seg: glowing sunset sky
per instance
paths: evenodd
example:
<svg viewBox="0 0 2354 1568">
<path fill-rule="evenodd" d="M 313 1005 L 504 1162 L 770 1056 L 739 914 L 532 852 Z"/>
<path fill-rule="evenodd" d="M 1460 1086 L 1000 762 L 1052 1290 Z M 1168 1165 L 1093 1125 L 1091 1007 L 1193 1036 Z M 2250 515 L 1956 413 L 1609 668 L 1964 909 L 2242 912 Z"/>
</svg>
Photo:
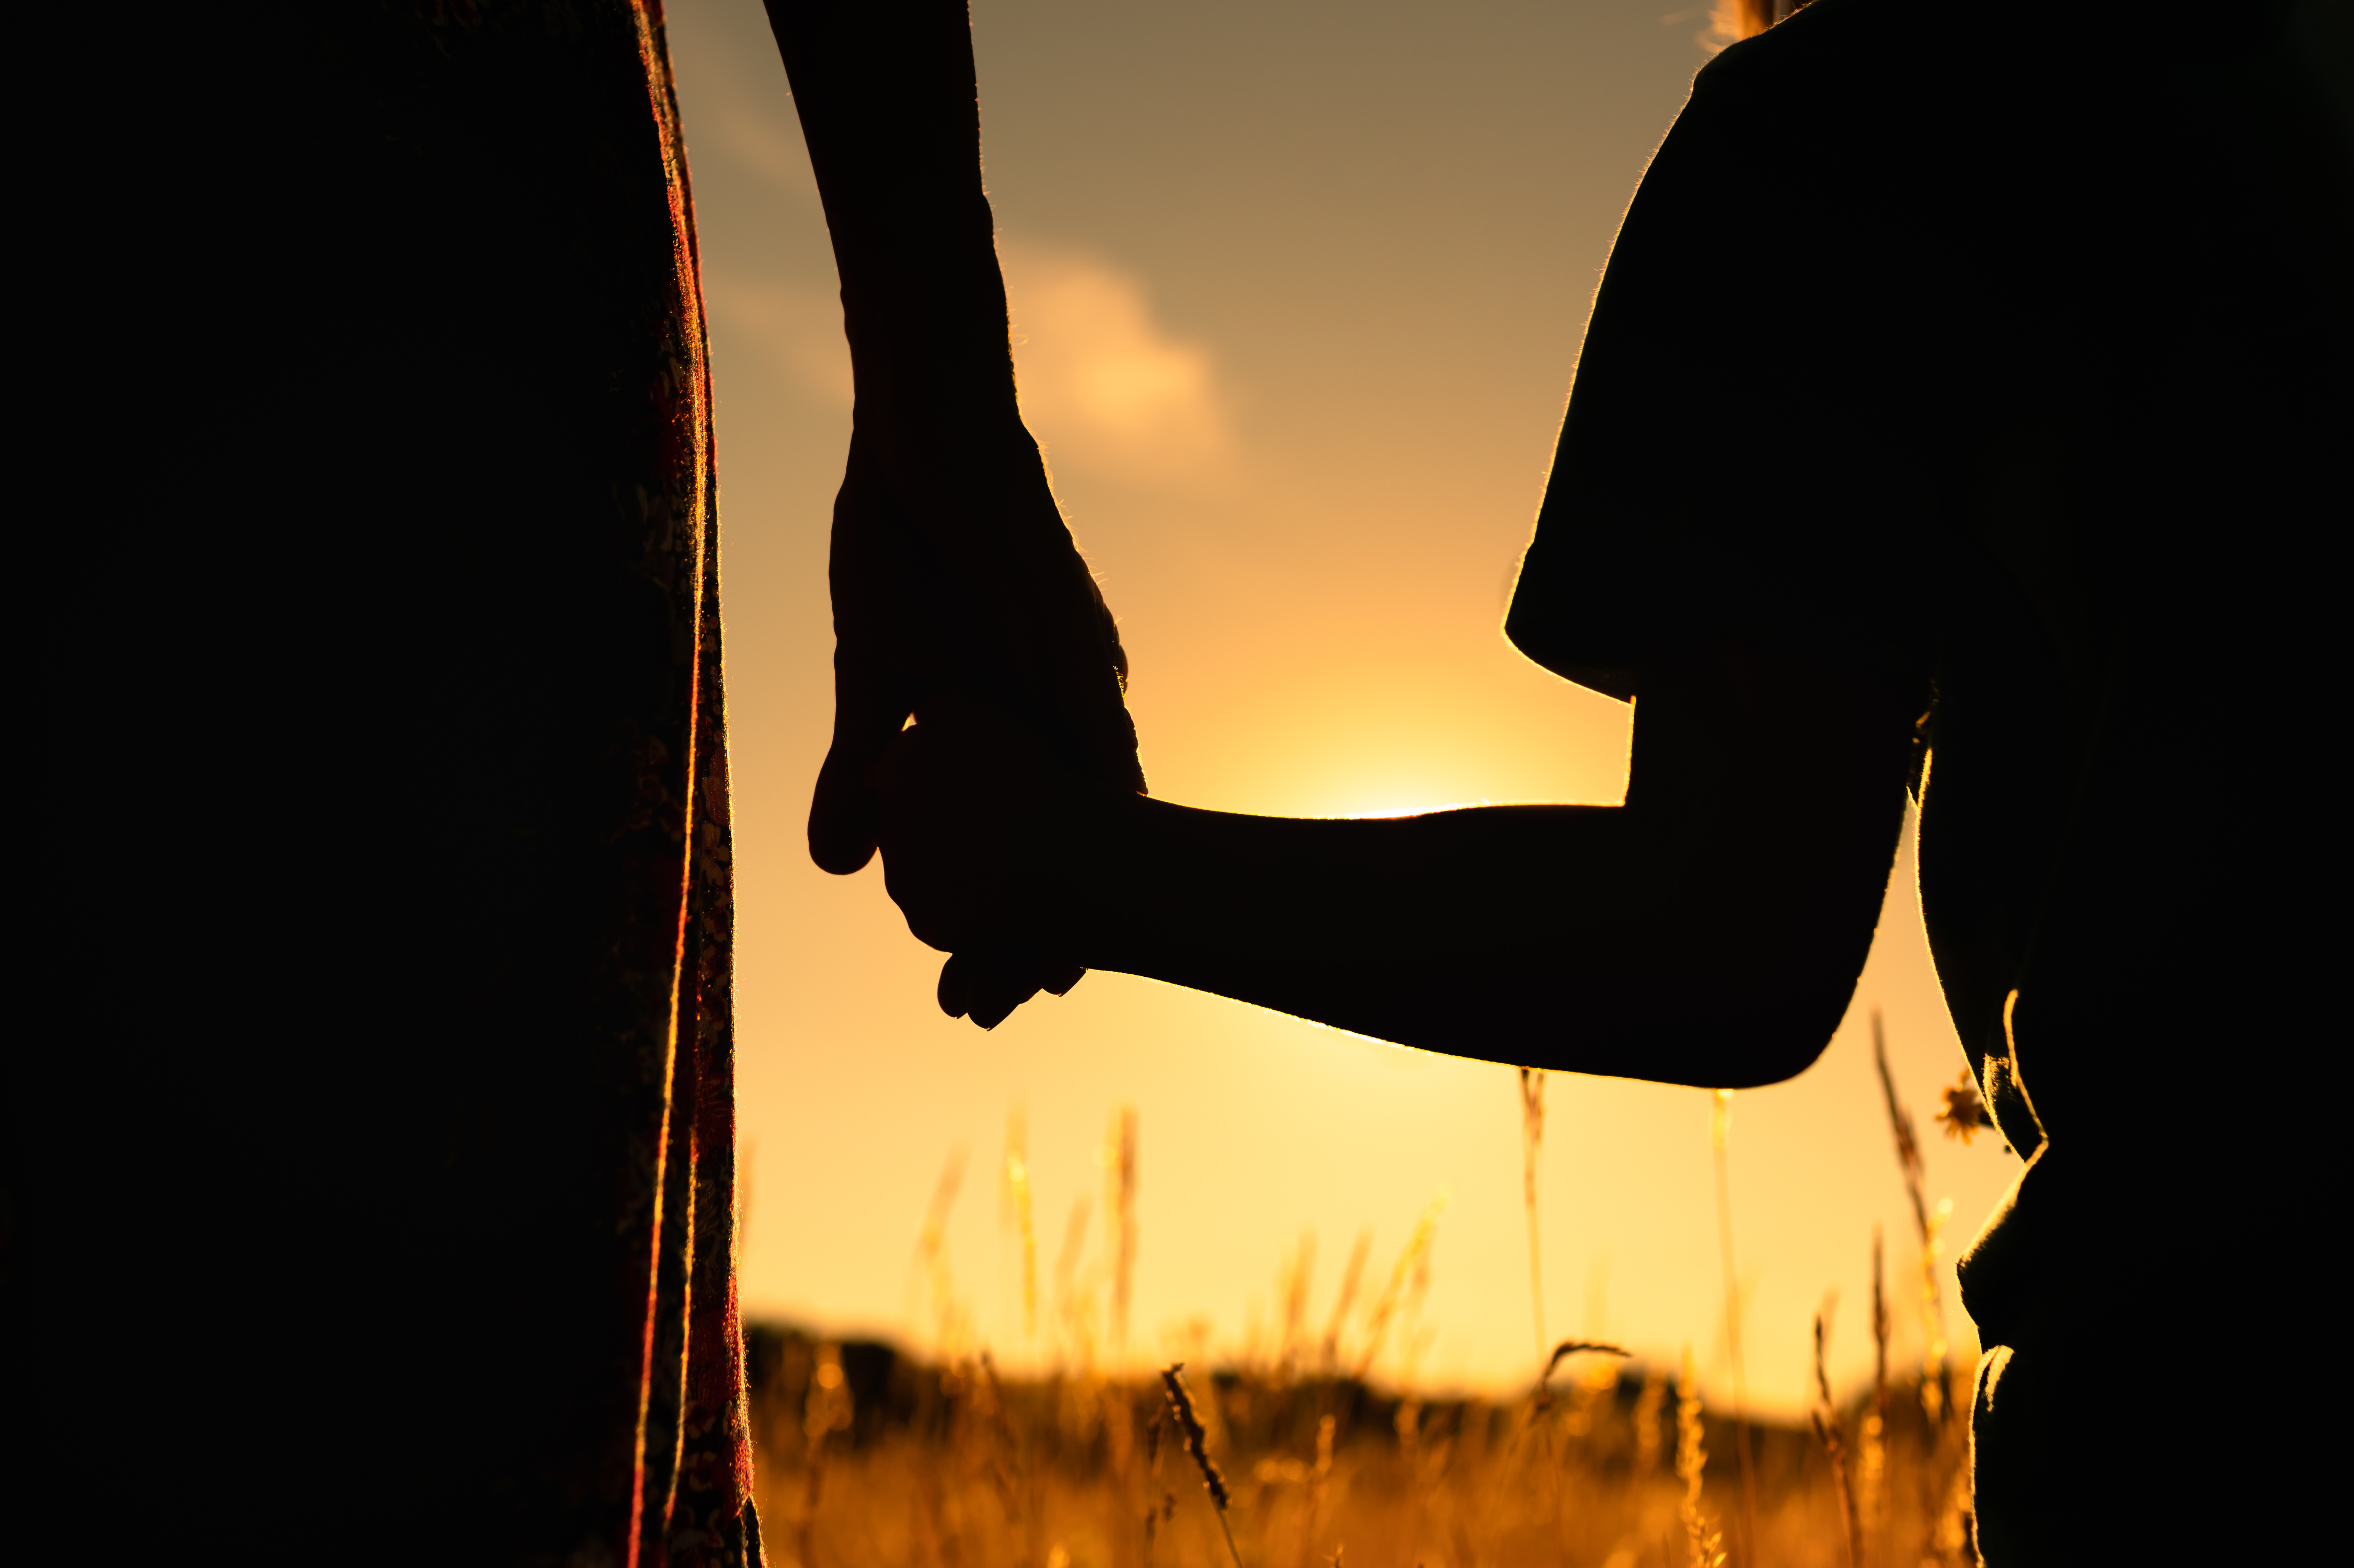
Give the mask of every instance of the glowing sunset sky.
<svg viewBox="0 0 2354 1568">
<path fill-rule="evenodd" d="M 1532 520 L 1592 291 L 1620 213 L 1700 64 L 1705 15 L 1634 3 L 1144 5 L 976 0 L 986 169 L 1011 291 L 1026 415 L 1047 450 L 1064 505 L 1123 623 L 1146 769 L 1158 796 L 1224 809 L 1330 816 L 1479 800 L 1615 800 L 1624 784 L 1628 711 L 1532 666 L 1499 633 L 1504 592 Z M 801 830 L 831 714 L 824 541 L 849 430 L 849 372 L 826 234 L 783 74 L 757 0 L 671 0 L 670 27 L 695 183 L 716 367 L 738 872 L 741 1126 L 753 1182 L 742 1279 L 748 1313 L 925 1341 L 929 1313 L 908 1314 L 914 1246 L 944 1160 L 970 1150 L 948 1258 L 983 1340 L 1016 1366 L 1052 1356 L 1055 1265 L 1076 1200 L 1093 1202 L 1071 1275 L 1082 1287 L 1104 1256 L 1099 1147 L 1115 1107 L 1136 1107 L 1142 1136 L 1133 1356 L 1161 1357 L 1199 1317 L 1222 1351 L 1274 1325 L 1278 1269 L 1308 1228 L 1319 1241 L 1309 1320 L 1321 1326 L 1361 1228 L 1384 1275 L 1432 1195 L 1446 1186 L 1416 1375 L 1435 1384 L 1496 1386 L 1529 1376 L 1533 1348 L 1512 1070 L 1407 1052 L 1157 983 L 1100 973 L 984 1034 L 936 1011 L 938 957 L 907 935 L 875 870 L 834 880 L 808 863 Z M 1793 1084 L 1736 1096 L 1731 1159 L 1753 1403 L 1798 1406 L 1812 1313 L 1836 1287 L 1835 1371 L 1867 1365 L 1870 1234 L 1885 1226 L 1901 1343 L 1917 1347 L 1912 1225 L 1871 1063 L 1869 1013 L 1883 1010 L 1896 1073 L 1928 1142 L 1931 1196 L 1954 1198 L 1953 1243 L 1965 1241 L 2018 1168 L 1991 1136 L 1963 1149 L 1925 1120 L 1962 1063 L 1927 961 L 1907 853 L 1851 1012 L 1819 1065 Z M 1707 1096 L 1697 1090 L 1553 1075 L 1543 1163 L 1545 1298 L 1553 1333 L 1603 1333 L 1659 1355 L 1692 1344 L 1707 1383 L 1726 1387 Z M 1006 1115 L 1025 1107 L 1045 1302 L 1035 1340 L 1023 1336 L 998 1190 Z M 1961 1355 L 1972 1348 L 1946 1268 L 1946 1314 Z M 1693 406 L 1689 440 L 1705 444 L 1723 410 Z M 1693 312 L 1735 309 L 1733 279 Z M 1394 1334 L 1380 1372 L 1404 1372 Z"/>
</svg>

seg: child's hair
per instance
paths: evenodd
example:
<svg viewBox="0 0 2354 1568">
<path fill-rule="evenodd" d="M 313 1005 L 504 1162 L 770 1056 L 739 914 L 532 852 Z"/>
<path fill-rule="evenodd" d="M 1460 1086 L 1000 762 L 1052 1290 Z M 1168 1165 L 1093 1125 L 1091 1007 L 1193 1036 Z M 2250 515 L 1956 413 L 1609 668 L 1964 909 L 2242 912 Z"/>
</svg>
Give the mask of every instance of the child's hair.
<svg viewBox="0 0 2354 1568">
<path fill-rule="evenodd" d="M 1775 24 L 1786 19 L 1806 5 L 1809 0 L 1718 0 L 1711 13 L 1712 27 L 1707 38 L 1717 49 L 1761 33 Z"/>
</svg>

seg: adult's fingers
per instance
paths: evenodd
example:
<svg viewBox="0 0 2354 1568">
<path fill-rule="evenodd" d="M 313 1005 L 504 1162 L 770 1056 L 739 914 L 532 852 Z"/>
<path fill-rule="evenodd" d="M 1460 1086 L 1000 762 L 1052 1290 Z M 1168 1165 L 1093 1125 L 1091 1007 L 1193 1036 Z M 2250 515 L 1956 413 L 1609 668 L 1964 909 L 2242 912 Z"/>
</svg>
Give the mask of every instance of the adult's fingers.
<svg viewBox="0 0 2354 1568">
<path fill-rule="evenodd" d="M 864 675 L 837 658 L 834 735 L 815 785 L 808 829 L 811 859 L 825 872 L 845 875 L 862 869 L 876 853 L 880 802 L 869 772 L 904 725 L 909 708 L 886 683 Z"/>
<path fill-rule="evenodd" d="M 967 955 L 952 953 L 943 963 L 936 991 L 938 1002 L 943 1013 L 953 1019 L 967 1016 L 976 969 L 975 962 Z"/>
<path fill-rule="evenodd" d="M 1047 709 L 1055 715 L 1068 752 L 1088 776 L 1110 787 L 1135 793 L 1146 792 L 1133 721 L 1124 704 L 1129 665 L 1113 615 L 1082 557 L 1072 547 L 1063 567 L 1069 576 L 1057 584 L 1048 578 L 1034 581 L 1032 588 L 1042 596 L 1033 624 L 1060 623 L 1060 633 L 1038 652 L 1040 664 L 1034 672 Z M 1043 596 L 1054 594 L 1051 607 Z"/>
</svg>

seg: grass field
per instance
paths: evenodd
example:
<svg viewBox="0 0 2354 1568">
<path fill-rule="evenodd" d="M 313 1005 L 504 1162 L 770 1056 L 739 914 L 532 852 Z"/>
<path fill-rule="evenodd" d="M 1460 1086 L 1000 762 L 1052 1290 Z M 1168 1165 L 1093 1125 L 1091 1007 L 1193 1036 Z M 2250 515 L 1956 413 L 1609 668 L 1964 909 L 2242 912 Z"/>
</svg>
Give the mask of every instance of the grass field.
<svg viewBox="0 0 2354 1568">
<path fill-rule="evenodd" d="M 1387 1272 L 1367 1282 L 1365 1247 L 1352 1255 L 1328 1327 L 1305 1322 L 1305 1265 L 1288 1275 L 1281 1332 L 1273 1347 L 1214 1361 L 1199 1351 L 1155 1375 L 1107 1375 L 1101 1347 L 1122 1345 L 1134 1259 L 1135 1117 L 1117 1115 L 1106 1148 L 1105 1210 L 1117 1264 L 1108 1277 L 1080 1290 L 1059 1279 L 1050 1331 L 1060 1370 L 1044 1378 L 1002 1378 L 949 1277 L 939 1236 L 962 1165 L 950 1162 L 916 1250 L 937 1322 L 932 1360 L 875 1341 L 827 1342 L 778 1325 L 747 1330 L 759 1508 L 769 1563 L 803 1568 L 1936 1568 L 1972 1563 L 1967 1439 L 1935 1281 L 1942 1210 L 1927 1203 L 1919 1139 L 1888 1071 L 1875 1018 L 1875 1048 L 1895 1150 L 1912 1204 L 1917 1267 L 1892 1278 L 1873 1241 L 1873 1383 L 1845 1406 L 1833 1402 L 1816 1320 L 1814 1405 L 1807 1427 L 1766 1424 L 1702 1404 L 1685 1363 L 1646 1366 L 1612 1347 L 1564 1342 L 1524 1391 L 1504 1398 L 1430 1398 L 1368 1378 L 1386 1340 L 1416 1341 L 1441 1194 Z M 1002 1194 L 1020 1233 L 1024 1298 L 1033 1330 L 1040 1293 L 1019 1121 L 1010 1127 Z M 1533 1291 L 1544 1078 L 1523 1072 L 1521 1099 Z M 1910 1369 L 1891 1364 L 1891 1325 L 1897 1311 L 1918 1315 L 1928 1353 Z M 1984 1124 L 1967 1083 L 1944 1092 L 1939 1119 L 1966 1138 Z M 1740 1387 L 1740 1313 L 1727 1284 L 1728 1347 Z M 1725 1098 L 1712 1132 L 1725 1215 Z"/>
<path fill-rule="evenodd" d="M 1161 1383 L 1076 1376 L 1006 1383 L 980 1358 L 946 1366 L 914 1361 L 876 1344 L 830 1345 L 766 1328 L 751 1334 L 760 1507 L 770 1563 L 816 1568 L 910 1564 L 1136 1568 L 1148 1564 L 1473 1568 L 1475 1564 L 1676 1568 L 1729 1552 L 1733 1563 L 1843 1566 L 1860 1543 L 1866 1564 L 1967 1563 L 1961 1422 L 1927 1419 L 1918 1376 L 1889 1388 L 1884 1419 L 1873 1396 L 1838 1415 L 1847 1490 L 1857 1510 L 1850 1534 L 1840 1468 L 1814 1431 L 1753 1425 L 1754 1552 L 1731 1418 L 1679 1398 L 1673 1371 L 1581 1356 L 1543 1393 L 1512 1402 L 1416 1402 L 1349 1379 L 1234 1369 L 1186 1375 L 1229 1501 L 1223 1516 L 1182 1441 Z"/>
</svg>

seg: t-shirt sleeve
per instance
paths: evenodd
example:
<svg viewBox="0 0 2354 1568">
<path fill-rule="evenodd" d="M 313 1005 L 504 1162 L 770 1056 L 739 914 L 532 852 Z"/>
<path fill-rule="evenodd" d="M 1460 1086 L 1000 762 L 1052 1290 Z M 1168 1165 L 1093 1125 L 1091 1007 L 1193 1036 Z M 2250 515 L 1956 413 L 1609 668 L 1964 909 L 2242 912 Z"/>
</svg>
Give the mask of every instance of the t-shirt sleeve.
<svg viewBox="0 0 2354 1568">
<path fill-rule="evenodd" d="M 1903 121 L 1890 123 L 1884 60 L 1868 58 L 1870 40 L 1811 26 L 1807 13 L 1712 61 L 1638 185 L 1598 289 L 1533 541 L 1523 561 L 1505 627 L 1528 657 L 1573 681 L 1625 699 L 1645 662 L 1680 644 L 1741 637 L 1807 641 L 1830 652 L 1904 638 L 1924 476 L 1934 471 L 1935 361 L 1920 295 L 1934 289 L 1909 192 L 1926 171 L 1905 172 Z"/>
</svg>

